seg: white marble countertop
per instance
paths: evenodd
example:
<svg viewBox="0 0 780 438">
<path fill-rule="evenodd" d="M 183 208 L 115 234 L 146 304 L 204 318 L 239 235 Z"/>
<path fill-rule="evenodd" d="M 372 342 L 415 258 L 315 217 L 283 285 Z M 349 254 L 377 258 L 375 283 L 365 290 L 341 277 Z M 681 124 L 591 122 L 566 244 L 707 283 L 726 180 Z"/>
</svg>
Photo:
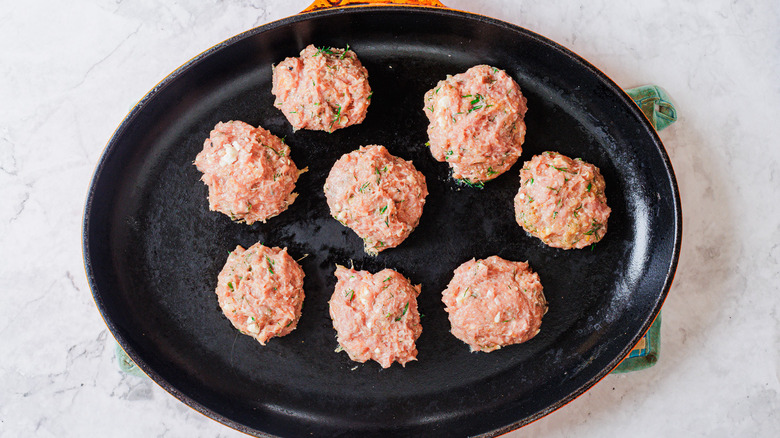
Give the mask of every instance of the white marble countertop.
<svg viewBox="0 0 780 438">
<path fill-rule="evenodd" d="M 775 1 L 547 1 L 543 2 L 443 0 L 449 6 L 501 19 L 527 28 L 564 45 L 596 65 L 623 88 L 653 83 L 663 86 L 676 102 L 680 121 L 660 134 L 677 174 L 684 210 L 684 239 L 676 279 L 663 309 L 662 348 L 659 364 L 645 371 L 609 376 L 572 403 L 509 436 L 581 437 L 625 436 L 775 436 L 780 428 L 780 264 L 780 5 Z M 299 12 L 309 0 L 164 1 L 160 0 L 33 0 L 0 3 L 0 194 L 0 436 L 118 436 L 242 436 L 192 410 L 147 379 L 121 374 L 114 359 L 113 341 L 92 300 L 82 264 L 81 225 L 83 204 L 92 171 L 109 137 L 131 107 L 162 78 L 196 54 L 239 32 Z"/>
</svg>

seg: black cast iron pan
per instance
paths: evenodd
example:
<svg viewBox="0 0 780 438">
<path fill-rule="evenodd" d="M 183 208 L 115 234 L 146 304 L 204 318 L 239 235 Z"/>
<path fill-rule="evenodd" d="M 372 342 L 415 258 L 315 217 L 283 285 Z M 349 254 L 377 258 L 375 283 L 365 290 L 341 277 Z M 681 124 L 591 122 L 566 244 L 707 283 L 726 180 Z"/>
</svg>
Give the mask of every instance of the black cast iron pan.
<svg viewBox="0 0 780 438">
<path fill-rule="evenodd" d="M 171 74 L 140 101 L 114 133 L 97 167 L 86 203 L 83 234 L 86 271 L 98 307 L 115 338 L 144 372 L 179 399 L 208 416 L 249 434 L 338 436 L 437 436 L 494 435 L 517 428 L 558 408 L 589 388 L 618 364 L 653 321 L 670 286 L 678 258 L 681 233 L 680 201 L 670 162 L 655 131 L 631 100 L 596 68 L 555 43 L 516 26 L 485 17 L 438 8 L 362 7 L 308 13 L 261 26 L 213 47 Z M 483 62 L 506 70 L 517 80 L 528 100 L 527 136 L 521 161 L 507 173 L 480 189 L 458 186 L 449 178 L 447 166 L 433 160 L 428 151 L 422 97 L 438 80 Z M 297 166 L 310 168 L 298 181 L 299 198 L 288 211 L 264 224 L 244 225 L 207 209 L 206 188 L 192 162 L 215 123 L 233 119 L 261 125 L 287 140 Z M 419 227 L 401 246 L 371 258 L 363 253 L 360 239 L 329 216 L 321 186 L 337 157 L 365 144 L 383 144 L 394 154 L 410 160 L 426 176 L 430 193 Z M 459 263 L 492 255 L 529 262 L 540 275 L 550 307 L 540 334 L 529 342 L 488 353 L 473 353 L 450 333 L 440 294 Z M 327 304 L 335 283 L 333 273 L 336 262 L 374 271 L 390 266 L 423 286 L 419 302 L 424 330 L 417 344 L 420 361 L 383 370 L 375 363 L 357 364 L 337 352 Z M 545 150 L 553 150 L 597 164 L 607 181 L 607 199 L 613 211 L 605 239 L 591 249 L 566 251 L 549 248 L 524 233 L 513 220 L 512 203 L 522 162 Z M 311 44 L 353 48 L 368 69 L 374 97 L 364 124 L 332 133 L 294 131 L 271 102 L 271 65 Z M 301 321 L 294 333 L 263 346 L 234 330 L 220 312 L 214 293 L 216 277 L 230 250 L 258 242 L 288 248 L 293 257 L 303 257 L 306 297 Z"/>
</svg>

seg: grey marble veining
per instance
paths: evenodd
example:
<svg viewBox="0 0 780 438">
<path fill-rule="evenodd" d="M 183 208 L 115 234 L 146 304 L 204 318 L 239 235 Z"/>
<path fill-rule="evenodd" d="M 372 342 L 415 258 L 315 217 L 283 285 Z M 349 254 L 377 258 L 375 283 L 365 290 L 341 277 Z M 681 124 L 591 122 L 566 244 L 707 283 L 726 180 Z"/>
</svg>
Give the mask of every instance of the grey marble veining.
<svg viewBox="0 0 780 438">
<path fill-rule="evenodd" d="M 530 29 L 574 50 L 625 88 L 653 82 L 664 87 L 676 102 L 680 120 L 661 134 L 677 175 L 684 209 L 684 240 L 676 279 L 664 307 L 661 360 L 655 367 L 641 372 L 609 376 L 569 405 L 509 436 L 582 437 L 620 436 L 775 436 L 780 428 L 780 188 L 780 3 L 773 1 L 550 1 L 544 2 L 443 0 L 448 6 L 501 19 Z M 207 1 L 111 0 L 0 2 L 0 194 L 0 419 L 0 436 L 110 436 L 114 437 L 159 436 L 242 436 L 188 408 L 149 380 L 121 374 L 114 359 L 113 340 L 92 301 L 81 261 L 80 220 L 90 176 L 105 144 L 128 110 L 163 77 L 203 50 L 244 30 L 294 14 L 308 5 L 308 0 Z"/>
</svg>

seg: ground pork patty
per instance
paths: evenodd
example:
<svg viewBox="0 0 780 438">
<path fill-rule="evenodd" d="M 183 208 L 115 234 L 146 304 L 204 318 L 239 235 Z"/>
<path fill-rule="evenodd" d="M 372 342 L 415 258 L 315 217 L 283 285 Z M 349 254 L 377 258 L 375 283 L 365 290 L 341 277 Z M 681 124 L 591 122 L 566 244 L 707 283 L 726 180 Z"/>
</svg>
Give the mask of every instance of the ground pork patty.
<svg viewBox="0 0 780 438">
<path fill-rule="evenodd" d="M 426 197 L 428 193 L 425 178 L 422 173 L 416 170 L 412 163 L 390 154 L 384 146 L 370 145 L 344 155 L 334 164 L 325 182 L 324 190 L 332 216 L 357 233 L 364 241 L 365 251 L 372 256 L 388 248 L 396 247 L 405 240 L 419 223 Z"/>
<path fill-rule="evenodd" d="M 372 94 L 368 81 L 368 73 L 352 50 L 329 47 L 316 48 L 312 44 L 300 52 L 300 57 L 286 59 L 273 68 L 273 81 L 272 92 L 276 97 L 274 105 L 281 110 L 295 130 L 302 129 L 331 131 L 361 123 L 365 118 Z"/>
<path fill-rule="evenodd" d="M 218 211 L 229 216 L 234 220 L 251 224 L 257 221 L 262 222 L 285 211 L 297 196 L 293 191 L 300 172 L 290 157 L 290 149 L 282 140 L 261 127 L 256 128 L 242 121 L 230 121 L 225 123 L 218 123 L 205 141 L 203 150 L 197 155 L 194 165 L 203 173 L 202 180 L 209 188 L 209 206 L 211 211 Z"/>
<path fill-rule="evenodd" d="M 428 128 L 430 151 L 436 160 L 449 163 L 454 178 L 464 180 L 468 183 L 480 183 L 494 179 L 509 169 L 517 160 L 521 153 L 526 130 L 524 118 L 527 109 L 526 102 L 517 83 L 505 71 L 486 65 L 477 65 L 463 73 L 447 77 L 424 95 L 424 111 L 430 122 Z"/>
<path fill-rule="evenodd" d="M 395 360 L 402 365 L 416 359 L 417 352 L 415 343 L 422 331 L 417 305 L 417 297 L 420 293 L 420 285 L 414 286 L 402 275 L 392 269 L 385 269 L 375 274 L 365 271 L 359 271 L 338 265 L 335 272 L 337 283 L 329 304 L 331 317 L 340 348 L 347 352 L 351 360 L 363 363 L 370 359 L 378 362 L 384 368 L 388 368 Z"/>
<path fill-rule="evenodd" d="M 507 345 L 521 343 L 533 338 L 539 331 L 542 317 L 547 312 L 547 305 L 538 275 L 532 271 L 527 263 L 508 261 L 497 256 L 492 256 L 482 260 L 470 260 L 457 268 L 452 279 L 443 293 L 443 301 L 449 316 L 452 334 L 470 346 L 472 351 L 492 351 Z"/>
<path fill-rule="evenodd" d="M 216 292 L 221 309 L 230 322 L 241 332 L 254 338 L 263 345 L 272 337 L 284 336 L 296 328 L 301 312 L 304 295 L 303 284 L 304 272 L 298 263 L 288 254 L 286 249 L 272 248 L 257 243 L 245 250 L 240 246 L 230 253 L 226 263 L 219 275 Z"/>
<path fill-rule="evenodd" d="M 534 157 L 524 164 L 520 172 L 520 187 L 514 201 L 516 222 L 528 232 L 550 246 L 564 249 L 581 248 L 600 241 L 607 231 L 607 221 L 611 211 L 607 204 L 605 193 L 605 181 L 597 167 L 579 159 L 573 159 L 555 152 L 548 151 Z"/>
</svg>

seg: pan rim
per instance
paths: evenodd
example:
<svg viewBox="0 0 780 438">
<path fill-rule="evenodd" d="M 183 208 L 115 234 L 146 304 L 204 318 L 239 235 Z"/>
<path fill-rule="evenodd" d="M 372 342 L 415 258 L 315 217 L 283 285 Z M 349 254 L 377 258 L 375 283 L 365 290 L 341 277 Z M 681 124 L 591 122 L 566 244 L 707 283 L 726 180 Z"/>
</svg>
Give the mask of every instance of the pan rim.
<svg viewBox="0 0 780 438">
<path fill-rule="evenodd" d="M 279 27 L 316 18 L 340 14 L 355 15 L 368 12 L 397 12 L 426 13 L 435 16 L 464 18 L 474 20 L 522 34 L 551 49 L 568 57 L 587 70 L 610 90 L 617 95 L 651 137 L 664 167 L 673 198 L 673 219 L 674 241 L 664 283 L 654 307 L 637 333 L 616 358 L 605 367 L 565 397 L 532 415 L 501 427 L 480 434 L 480 436 L 495 436 L 517 429 L 549 414 L 567 404 L 584 393 L 609 374 L 623 359 L 646 332 L 661 310 L 672 284 L 679 260 L 682 242 L 682 208 L 678 184 L 669 156 L 653 126 L 627 94 L 604 73 L 582 57 L 564 46 L 525 28 L 500 20 L 473 13 L 443 8 L 394 6 L 356 6 L 352 7 L 307 12 L 270 22 L 238 34 L 212 46 L 189 60 L 163 78 L 134 105 L 109 138 L 93 171 L 86 197 L 82 221 L 82 247 L 84 267 L 91 293 L 103 321 L 120 346 L 147 376 L 173 396 L 196 411 L 240 432 L 257 436 L 274 436 L 245 425 L 220 414 L 181 391 L 149 366 L 123 335 L 118 327 L 108 316 L 94 272 L 90 252 L 93 209 L 96 187 L 111 156 L 115 153 L 118 141 L 144 110 L 167 86 L 208 57 L 240 41 Z"/>
</svg>

